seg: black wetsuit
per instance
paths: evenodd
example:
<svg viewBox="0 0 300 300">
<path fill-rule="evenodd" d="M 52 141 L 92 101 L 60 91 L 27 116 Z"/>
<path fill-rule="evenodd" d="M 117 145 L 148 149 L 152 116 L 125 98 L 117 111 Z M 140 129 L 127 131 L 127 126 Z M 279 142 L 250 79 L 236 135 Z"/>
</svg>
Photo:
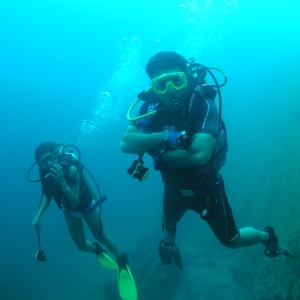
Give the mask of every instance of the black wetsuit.
<svg viewBox="0 0 300 300">
<path fill-rule="evenodd" d="M 157 160 L 158 149 L 149 152 L 153 159 L 156 167 L 160 171 L 164 185 L 164 198 L 163 202 L 164 224 L 166 229 L 176 230 L 176 224 L 188 209 L 195 211 L 206 221 L 222 244 L 226 245 L 238 237 L 238 231 L 236 227 L 231 209 L 225 192 L 224 183 L 219 171 L 225 162 L 227 147 L 226 129 L 221 127 L 216 104 L 211 100 L 197 97 L 197 105 L 190 107 L 190 101 L 188 100 L 185 106 L 178 113 L 162 111 L 145 119 L 132 124 L 143 132 L 147 133 L 163 131 L 164 126 L 171 126 L 177 131 L 187 130 L 190 136 L 197 133 L 206 133 L 212 135 L 216 140 L 216 144 L 211 160 L 205 164 L 187 168 L 173 168 L 162 162 Z M 159 103 L 146 101 L 140 108 L 139 115 L 143 115 L 160 107 Z M 191 93 L 188 97 L 191 99 Z"/>
</svg>

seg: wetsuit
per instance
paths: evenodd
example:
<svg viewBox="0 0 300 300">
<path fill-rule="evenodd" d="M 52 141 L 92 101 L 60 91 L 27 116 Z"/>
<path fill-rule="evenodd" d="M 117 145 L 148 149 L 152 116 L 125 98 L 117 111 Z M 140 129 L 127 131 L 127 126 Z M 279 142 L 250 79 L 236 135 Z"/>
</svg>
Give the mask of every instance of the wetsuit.
<svg viewBox="0 0 300 300">
<path fill-rule="evenodd" d="M 164 219 L 164 225 L 166 229 L 176 231 L 176 224 L 188 209 L 195 211 L 207 222 L 221 243 L 227 245 L 238 237 L 238 230 L 236 227 L 231 209 L 225 191 L 223 179 L 219 171 L 225 162 L 227 147 L 226 131 L 225 127 L 221 126 L 216 105 L 212 100 L 197 97 L 196 105 L 191 107 L 191 101 L 186 101 L 186 105 L 177 112 L 170 112 L 162 111 L 145 119 L 138 121 L 132 124 L 144 133 L 159 132 L 163 131 L 164 126 L 172 127 L 176 131 L 186 130 L 190 136 L 197 133 L 204 133 L 212 135 L 216 140 L 216 145 L 212 157 L 209 162 L 204 164 L 187 168 L 173 168 L 158 159 L 160 149 L 154 149 L 148 152 L 153 158 L 156 169 L 160 171 L 164 187 L 163 209 Z M 140 108 L 139 115 L 143 115 L 160 107 L 159 102 L 151 102 L 147 101 Z M 192 93 L 187 96 L 191 99 Z"/>
</svg>

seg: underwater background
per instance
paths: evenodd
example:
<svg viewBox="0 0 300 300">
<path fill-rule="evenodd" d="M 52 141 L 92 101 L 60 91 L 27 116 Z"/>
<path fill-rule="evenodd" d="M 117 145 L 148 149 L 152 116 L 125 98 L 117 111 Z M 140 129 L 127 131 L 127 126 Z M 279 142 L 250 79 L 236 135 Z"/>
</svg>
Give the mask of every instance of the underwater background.
<svg viewBox="0 0 300 300">
<path fill-rule="evenodd" d="M 116 272 L 103 268 L 92 255 L 78 251 L 68 235 L 62 214 L 53 203 L 43 217 L 41 231 L 42 248 L 48 256 L 48 261 L 41 263 L 35 260 L 38 243 L 36 233 L 31 224 L 39 205 L 41 189 L 39 184 L 26 182 L 26 173 L 34 161 L 34 148 L 43 141 L 53 141 L 79 146 L 82 161 L 94 175 L 108 200 L 102 206 L 102 216 L 106 233 L 115 239 L 123 251 L 128 252 L 131 267 L 135 277 L 140 300 L 253 299 L 300 299 L 300 116 L 300 38 L 300 1 L 250 1 L 230 0 L 180 1 L 174 0 L 130 1 L 62 0 L 27 1 L 15 0 L 0 3 L 0 57 L 1 193 L 0 299 L 60 300 L 103 299 L 111 300 L 118 299 Z M 177 242 L 183 258 L 184 272 L 180 272 L 175 266 L 163 266 L 159 260 L 157 248 L 161 233 L 162 184 L 158 173 L 152 169 L 152 162 L 146 158 L 146 163 L 151 169 L 147 180 L 141 183 L 131 178 L 126 171 L 136 156 L 121 153 L 119 145 L 122 131 L 127 124 L 126 113 L 138 93 L 151 85 L 144 69 L 150 56 L 165 50 L 175 51 L 204 65 L 222 68 L 228 74 L 228 84 L 222 88 L 223 116 L 228 129 L 229 149 L 227 162 L 222 171 L 229 200 L 239 227 L 250 226 L 262 228 L 266 225 L 273 225 L 282 243 L 290 248 L 299 258 L 278 257 L 272 260 L 264 256 L 262 245 L 232 251 L 221 246 L 206 224 L 194 213 L 187 212 L 178 226 Z M 31 177 L 39 176 L 34 168 Z"/>
</svg>

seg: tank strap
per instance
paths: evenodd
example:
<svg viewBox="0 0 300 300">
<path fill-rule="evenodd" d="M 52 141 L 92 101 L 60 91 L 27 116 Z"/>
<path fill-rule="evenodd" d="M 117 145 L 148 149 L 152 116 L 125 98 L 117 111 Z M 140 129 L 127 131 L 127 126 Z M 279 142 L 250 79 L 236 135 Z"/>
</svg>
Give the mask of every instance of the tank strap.
<svg viewBox="0 0 300 300">
<path fill-rule="evenodd" d="M 200 85 L 196 85 L 193 91 L 193 93 L 190 100 L 189 105 L 189 114 L 192 110 L 192 108 L 196 97 L 200 95 L 201 96 L 203 96 L 203 90 L 201 86 Z"/>
</svg>

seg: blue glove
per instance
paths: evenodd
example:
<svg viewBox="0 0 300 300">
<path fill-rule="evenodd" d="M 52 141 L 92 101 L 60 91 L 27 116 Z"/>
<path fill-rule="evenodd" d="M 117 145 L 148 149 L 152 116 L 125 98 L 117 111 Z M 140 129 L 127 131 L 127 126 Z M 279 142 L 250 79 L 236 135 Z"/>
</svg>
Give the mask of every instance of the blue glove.
<svg viewBox="0 0 300 300">
<path fill-rule="evenodd" d="M 177 148 L 180 146 L 179 141 L 180 135 L 181 137 L 181 132 L 176 131 L 164 130 L 162 133 L 162 140 L 161 142 L 162 146 L 168 147 L 171 148 Z"/>
<path fill-rule="evenodd" d="M 167 147 L 175 149 L 179 148 L 186 149 L 189 145 L 190 140 L 185 130 L 180 132 L 178 131 L 171 131 L 167 129 L 165 129 L 162 133 L 162 140 L 161 145 Z"/>
</svg>

